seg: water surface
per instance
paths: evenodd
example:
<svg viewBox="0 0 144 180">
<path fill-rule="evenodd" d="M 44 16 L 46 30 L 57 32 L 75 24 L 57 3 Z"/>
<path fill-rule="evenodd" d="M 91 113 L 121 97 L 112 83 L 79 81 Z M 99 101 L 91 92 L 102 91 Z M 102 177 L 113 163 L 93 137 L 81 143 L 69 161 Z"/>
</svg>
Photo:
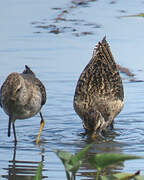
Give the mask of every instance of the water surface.
<svg viewBox="0 0 144 180">
<path fill-rule="evenodd" d="M 79 151 L 92 140 L 87 137 L 79 135 L 84 132 L 80 118 L 76 114 L 73 108 L 73 99 L 76 83 L 80 74 L 91 58 L 93 47 L 99 41 L 106 35 L 117 63 L 128 68 L 134 73 L 137 80 L 144 80 L 143 41 L 144 37 L 143 32 L 144 26 L 142 18 L 117 18 L 120 16 L 139 13 L 143 11 L 144 6 L 143 1 L 117 1 L 114 4 L 109 1 L 99 1 L 91 2 L 85 5 L 78 6 L 75 8 L 70 8 L 73 4 L 65 0 L 61 1 L 56 0 L 54 1 L 15 0 L 11 1 L 2 1 L 0 6 L 1 18 L 0 25 L 1 29 L 0 38 L 0 84 L 2 84 L 7 75 L 12 72 L 22 72 L 25 64 L 29 65 L 45 85 L 47 90 L 47 102 L 42 111 L 45 118 L 46 124 L 41 137 L 40 147 L 34 143 L 39 129 L 40 119 L 39 115 L 27 120 L 16 120 L 16 127 L 18 139 L 18 143 L 16 149 L 14 147 L 13 136 L 7 137 L 8 118 L 1 109 L 0 114 L 0 173 L 1 179 L 12 179 L 11 173 L 14 174 L 13 179 L 32 179 L 35 174 L 38 164 L 42 161 L 44 166 L 42 174 L 46 179 L 61 180 L 66 179 L 63 165 L 53 151 L 53 149 L 60 149 L 69 151 L 75 153 Z M 132 154 L 144 156 L 144 95 L 144 82 L 130 82 L 128 77 L 121 73 L 123 79 L 125 95 L 125 105 L 123 111 L 116 117 L 114 130 L 109 132 L 105 141 L 98 141 L 92 150 L 89 155 L 96 152 L 111 152 Z M 115 171 L 135 172 L 140 169 L 143 174 L 143 160 L 135 160 L 110 168 Z M 94 179 L 95 174 L 95 170 L 84 161 L 83 165 L 77 175 L 77 179 Z M 64 31 L 57 34 L 53 33 L 49 33 L 49 29 L 35 27 L 39 25 L 55 25 Z M 63 10 L 68 10 L 68 13 L 64 14 L 64 18 L 76 20 L 78 21 L 54 21 Z M 83 32 L 91 32 L 91 34 L 83 34 Z"/>
</svg>

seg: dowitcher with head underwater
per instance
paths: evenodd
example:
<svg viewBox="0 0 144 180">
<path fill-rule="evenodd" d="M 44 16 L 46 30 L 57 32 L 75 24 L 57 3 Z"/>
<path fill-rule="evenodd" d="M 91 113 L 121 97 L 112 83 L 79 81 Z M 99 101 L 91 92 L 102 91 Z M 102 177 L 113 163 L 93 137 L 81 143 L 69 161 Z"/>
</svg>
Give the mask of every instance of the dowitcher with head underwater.
<svg viewBox="0 0 144 180">
<path fill-rule="evenodd" d="M 102 41 L 98 43 L 95 49 L 94 47 L 93 55 L 90 61 L 85 68 L 81 74 L 76 87 L 74 98 L 74 108 L 76 112 L 80 117 L 83 121 L 83 125 L 86 131 L 87 132 L 91 132 L 96 133 L 100 131 L 104 131 L 109 127 L 113 128 L 114 119 L 121 111 L 124 105 L 124 94 L 122 80 L 120 76 L 118 67 L 111 52 L 109 45 L 106 40 L 105 36 Z"/>
</svg>

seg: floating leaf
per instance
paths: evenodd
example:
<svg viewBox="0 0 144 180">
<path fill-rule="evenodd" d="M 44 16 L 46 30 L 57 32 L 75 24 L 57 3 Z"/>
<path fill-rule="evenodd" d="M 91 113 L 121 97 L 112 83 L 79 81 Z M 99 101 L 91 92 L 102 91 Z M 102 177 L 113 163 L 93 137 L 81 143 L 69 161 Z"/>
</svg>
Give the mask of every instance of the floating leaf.
<svg viewBox="0 0 144 180">
<path fill-rule="evenodd" d="M 42 162 L 41 162 L 38 167 L 36 175 L 34 179 L 37 180 L 41 180 L 42 179 L 41 174 L 42 176 L 42 169 L 43 165 Z"/>
<path fill-rule="evenodd" d="M 94 166 L 95 168 L 100 169 L 104 168 L 110 165 L 117 163 L 121 161 L 136 159 L 143 158 L 141 157 L 130 155 L 119 154 L 111 153 L 104 153 L 102 154 L 97 154 L 88 158 L 88 162 Z"/>
</svg>

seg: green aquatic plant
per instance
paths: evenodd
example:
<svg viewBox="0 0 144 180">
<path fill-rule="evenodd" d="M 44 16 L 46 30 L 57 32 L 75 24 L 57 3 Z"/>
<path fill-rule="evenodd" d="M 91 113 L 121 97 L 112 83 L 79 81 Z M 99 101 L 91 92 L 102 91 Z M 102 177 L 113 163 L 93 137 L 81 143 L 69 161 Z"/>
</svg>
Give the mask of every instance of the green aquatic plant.
<svg viewBox="0 0 144 180">
<path fill-rule="evenodd" d="M 137 177 L 141 178 L 143 176 L 139 176 L 137 175 L 141 172 L 137 171 L 139 172 L 134 173 L 136 174 L 126 173 L 117 173 L 112 175 L 106 176 L 101 176 L 101 180 L 126 180 L 135 179 Z M 140 180 L 142 179 L 138 179 L 136 180 Z"/>
<path fill-rule="evenodd" d="M 38 167 L 37 170 L 36 175 L 34 179 L 35 180 L 41 180 L 42 178 L 42 172 L 43 164 L 44 163 L 40 162 Z"/>
<path fill-rule="evenodd" d="M 134 174 L 130 173 L 119 173 L 113 174 L 106 176 L 102 176 L 101 174 L 101 170 L 111 165 L 128 160 L 140 159 L 144 157 L 142 157 L 133 155 L 129 155 L 112 153 L 103 153 L 101 154 L 95 154 L 87 158 L 89 164 L 90 164 L 97 169 L 97 171 L 96 180 L 128 180 L 132 179 L 136 180 L 140 180 L 144 179 L 144 176 L 140 176 L 139 174 L 140 172 L 138 171 L 135 173 Z M 84 148 L 79 152 L 74 155 L 72 153 L 64 151 L 58 150 L 54 150 L 54 151 L 61 160 L 65 168 L 66 176 L 67 176 L 67 180 L 75 180 L 76 178 L 76 173 L 79 169 L 82 164 L 82 159 L 87 156 L 86 155 L 89 150 L 93 145 L 95 143 L 91 143 L 93 144 L 90 144 Z"/>
<path fill-rule="evenodd" d="M 65 168 L 66 174 L 68 180 L 75 180 L 75 175 L 76 173 L 79 169 L 82 164 L 82 160 L 86 155 L 89 150 L 93 145 L 93 144 L 94 143 L 90 144 L 84 148 L 79 152 L 74 155 L 72 153 L 64 151 L 58 150 L 54 150 L 54 151 L 61 160 Z"/>
<path fill-rule="evenodd" d="M 94 166 L 94 167 L 98 169 L 98 168 L 102 169 L 110 165 L 112 165 L 119 162 L 127 160 L 138 159 L 142 157 L 131 155 L 120 154 L 112 153 L 103 153 L 101 154 L 96 154 L 88 158 L 88 162 Z"/>
<path fill-rule="evenodd" d="M 107 176 L 101 176 L 101 180 L 144 180 L 144 175 L 140 175 L 142 176 L 138 175 L 140 174 L 140 171 L 137 171 L 137 172 L 133 174 L 131 173 L 118 173 Z"/>
<path fill-rule="evenodd" d="M 111 153 L 104 153 L 100 154 L 96 154 L 90 157 L 88 157 L 88 161 L 91 165 L 97 169 L 97 173 L 96 180 L 98 180 L 100 176 L 101 170 L 109 166 L 117 163 L 120 162 L 127 160 L 139 159 L 143 157 L 141 157 L 132 155 L 119 154 Z M 115 179 L 120 180 L 124 180 L 132 178 L 134 176 L 133 174 L 123 173 L 118 173 L 120 174 L 116 174 L 109 176 L 102 176 L 101 179 L 104 180 L 111 180 L 109 179 L 114 180 L 112 179 L 117 180 Z"/>
</svg>

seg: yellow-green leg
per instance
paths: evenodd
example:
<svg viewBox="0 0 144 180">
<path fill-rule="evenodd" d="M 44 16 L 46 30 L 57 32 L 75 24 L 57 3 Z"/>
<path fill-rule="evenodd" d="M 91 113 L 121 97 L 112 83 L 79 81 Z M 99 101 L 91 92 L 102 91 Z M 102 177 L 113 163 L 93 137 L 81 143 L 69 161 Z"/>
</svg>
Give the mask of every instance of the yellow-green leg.
<svg viewBox="0 0 144 180">
<path fill-rule="evenodd" d="M 45 124 L 45 122 L 43 118 L 41 111 L 40 113 L 41 120 L 40 124 L 40 128 L 39 133 L 36 140 L 36 144 L 39 144 L 40 140 L 40 136 L 42 132 L 42 130 Z"/>
</svg>

